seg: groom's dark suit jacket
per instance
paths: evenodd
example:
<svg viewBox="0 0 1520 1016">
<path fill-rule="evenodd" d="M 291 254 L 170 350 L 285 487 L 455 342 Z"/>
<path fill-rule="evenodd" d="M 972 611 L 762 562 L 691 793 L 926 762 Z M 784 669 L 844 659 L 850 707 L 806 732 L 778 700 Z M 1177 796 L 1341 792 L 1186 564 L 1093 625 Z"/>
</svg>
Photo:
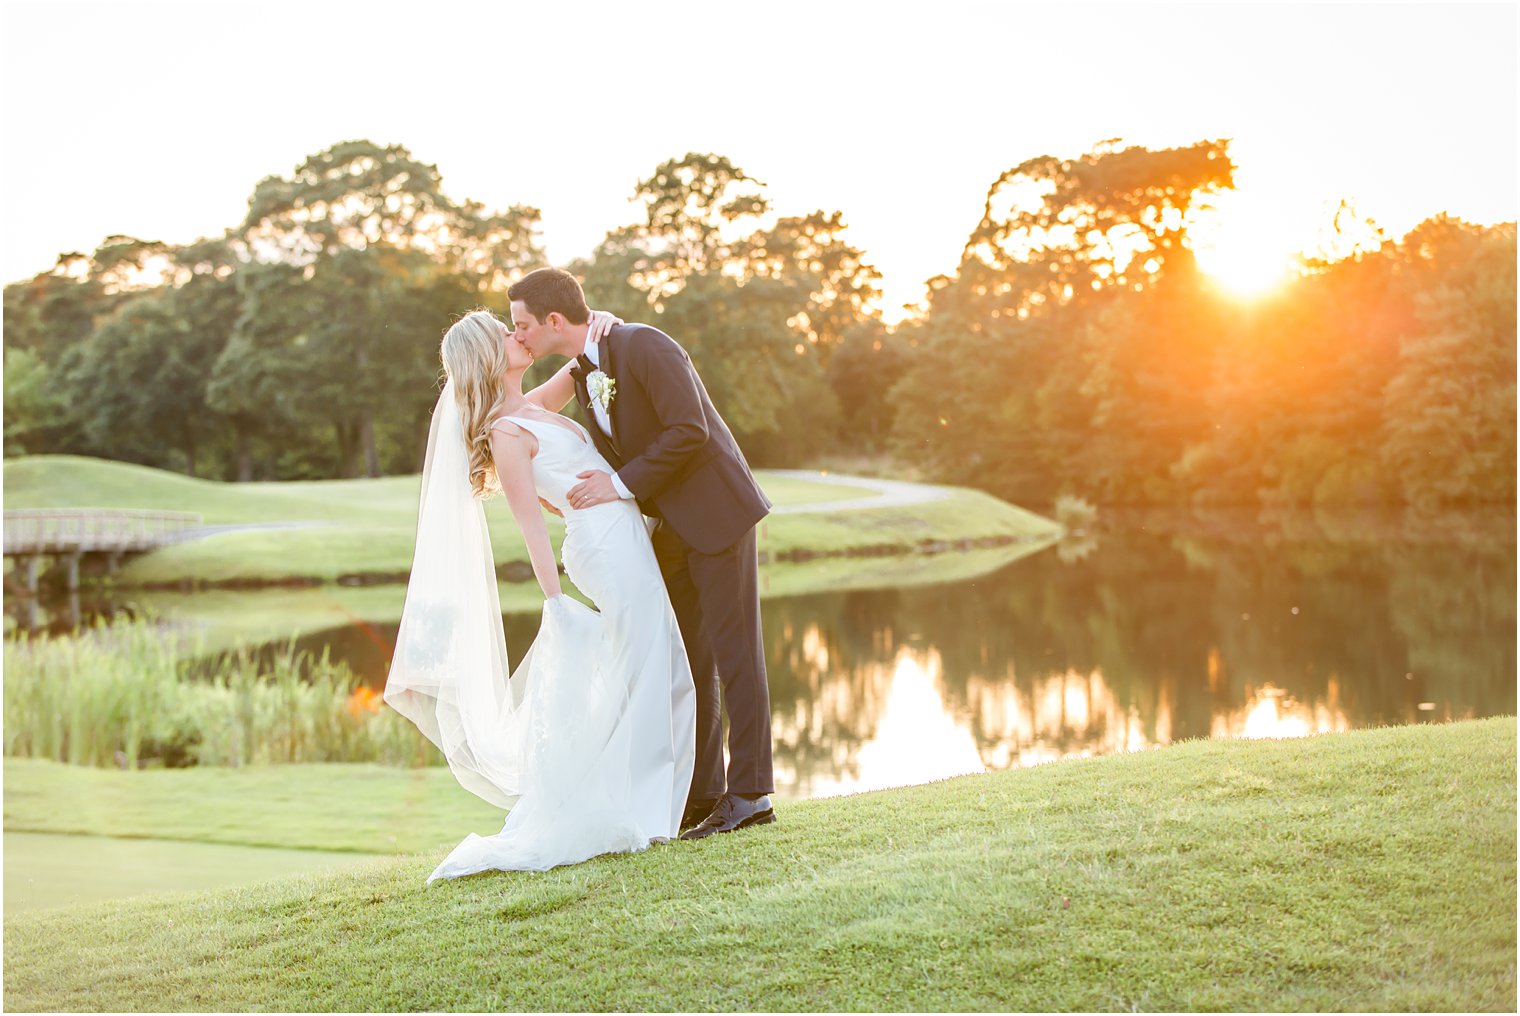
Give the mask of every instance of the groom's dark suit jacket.
<svg viewBox="0 0 1520 1016">
<path fill-rule="evenodd" d="M 575 370 L 577 398 L 587 418 L 593 441 L 637 499 L 643 513 L 665 521 L 691 548 L 711 555 L 732 546 L 766 515 L 772 505 L 759 488 L 738 445 L 712 403 L 685 350 L 665 333 L 648 325 L 630 323 L 614 327 L 599 345 L 599 367 L 617 383 L 610 409 L 611 441 L 596 424 L 582 372 Z"/>
</svg>

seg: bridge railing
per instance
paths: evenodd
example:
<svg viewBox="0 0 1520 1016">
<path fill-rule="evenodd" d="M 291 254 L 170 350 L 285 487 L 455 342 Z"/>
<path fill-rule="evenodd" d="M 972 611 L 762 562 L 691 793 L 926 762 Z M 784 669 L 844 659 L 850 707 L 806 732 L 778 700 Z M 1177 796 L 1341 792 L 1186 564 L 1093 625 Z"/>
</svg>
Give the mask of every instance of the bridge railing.
<svg viewBox="0 0 1520 1016">
<path fill-rule="evenodd" d="M 106 551 L 145 551 L 189 539 L 202 524 L 202 516 L 191 513 L 113 509 L 6 510 L 3 514 L 4 552 L 5 556 Z"/>
</svg>

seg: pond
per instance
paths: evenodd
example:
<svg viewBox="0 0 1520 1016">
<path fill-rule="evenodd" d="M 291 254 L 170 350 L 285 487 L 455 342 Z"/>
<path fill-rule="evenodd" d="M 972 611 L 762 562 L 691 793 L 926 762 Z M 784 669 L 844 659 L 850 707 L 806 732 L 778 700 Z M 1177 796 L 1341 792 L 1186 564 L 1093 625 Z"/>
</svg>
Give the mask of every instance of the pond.
<svg viewBox="0 0 1520 1016">
<path fill-rule="evenodd" d="M 1192 738 L 1288 737 L 1377 726 L 1515 714 L 1516 699 L 1515 521 L 1513 513 L 1464 515 L 1419 522 L 1373 515 L 1337 518 L 1291 517 L 1264 523 L 1249 516 L 1109 512 L 1099 532 L 1051 547 L 989 573 L 951 583 L 838 591 L 765 599 L 762 609 L 770 682 L 779 794 L 795 797 L 827 796 L 1070 758 L 1144 749 Z M 383 686 L 395 625 L 363 624 L 308 634 L 298 644 L 348 661 L 367 683 Z M 504 622 L 514 664 L 534 638 L 537 615 L 508 614 Z"/>
</svg>

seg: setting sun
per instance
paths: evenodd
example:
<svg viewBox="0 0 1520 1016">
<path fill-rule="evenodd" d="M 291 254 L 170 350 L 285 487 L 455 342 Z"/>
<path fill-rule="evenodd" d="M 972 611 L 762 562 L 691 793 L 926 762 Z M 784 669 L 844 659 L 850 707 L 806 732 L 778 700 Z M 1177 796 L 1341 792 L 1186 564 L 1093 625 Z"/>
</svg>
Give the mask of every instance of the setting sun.
<svg viewBox="0 0 1520 1016">
<path fill-rule="evenodd" d="M 1248 237 L 1226 237 L 1217 245 L 1195 249 L 1200 269 L 1215 279 L 1221 287 L 1236 296 L 1251 297 L 1262 295 L 1276 288 L 1289 278 L 1293 269 L 1291 257 L 1267 246 L 1254 242 Z"/>
<path fill-rule="evenodd" d="M 1313 227 L 1300 209 L 1282 207 L 1256 190 L 1232 190 L 1212 197 L 1208 207 L 1197 211 L 1190 231 L 1199 267 L 1229 293 L 1241 297 L 1255 297 L 1267 293 L 1289 279 L 1294 272 L 1294 252 L 1306 249 L 1313 242 Z"/>
</svg>

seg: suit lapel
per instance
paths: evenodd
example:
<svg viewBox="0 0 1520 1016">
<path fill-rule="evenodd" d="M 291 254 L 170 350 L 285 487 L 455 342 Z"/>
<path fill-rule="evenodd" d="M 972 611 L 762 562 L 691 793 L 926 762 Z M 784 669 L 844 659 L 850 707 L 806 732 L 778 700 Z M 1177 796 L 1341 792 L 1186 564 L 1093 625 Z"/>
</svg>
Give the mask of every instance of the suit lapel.
<svg viewBox="0 0 1520 1016">
<path fill-rule="evenodd" d="M 620 467 L 622 461 L 613 444 L 597 423 L 584 375 L 572 371 L 577 401 L 589 425 L 587 429 L 597 450 L 615 467 Z M 600 355 L 606 356 L 605 345 Z M 602 368 L 604 372 L 611 373 Z"/>
<path fill-rule="evenodd" d="M 581 409 L 589 416 L 591 412 L 589 393 L 584 376 L 579 369 L 575 368 L 571 372 L 577 402 Z"/>
<path fill-rule="evenodd" d="M 616 329 L 603 339 L 600 354 L 600 367 L 609 378 L 616 380 L 616 372 L 613 348 Z M 607 410 L 611 435 L 611 442 L 619 464 L 622 460 L 620 449 L 617 404 L 617 394 L 614 390 L 613 399 Z"/>
</svg>

